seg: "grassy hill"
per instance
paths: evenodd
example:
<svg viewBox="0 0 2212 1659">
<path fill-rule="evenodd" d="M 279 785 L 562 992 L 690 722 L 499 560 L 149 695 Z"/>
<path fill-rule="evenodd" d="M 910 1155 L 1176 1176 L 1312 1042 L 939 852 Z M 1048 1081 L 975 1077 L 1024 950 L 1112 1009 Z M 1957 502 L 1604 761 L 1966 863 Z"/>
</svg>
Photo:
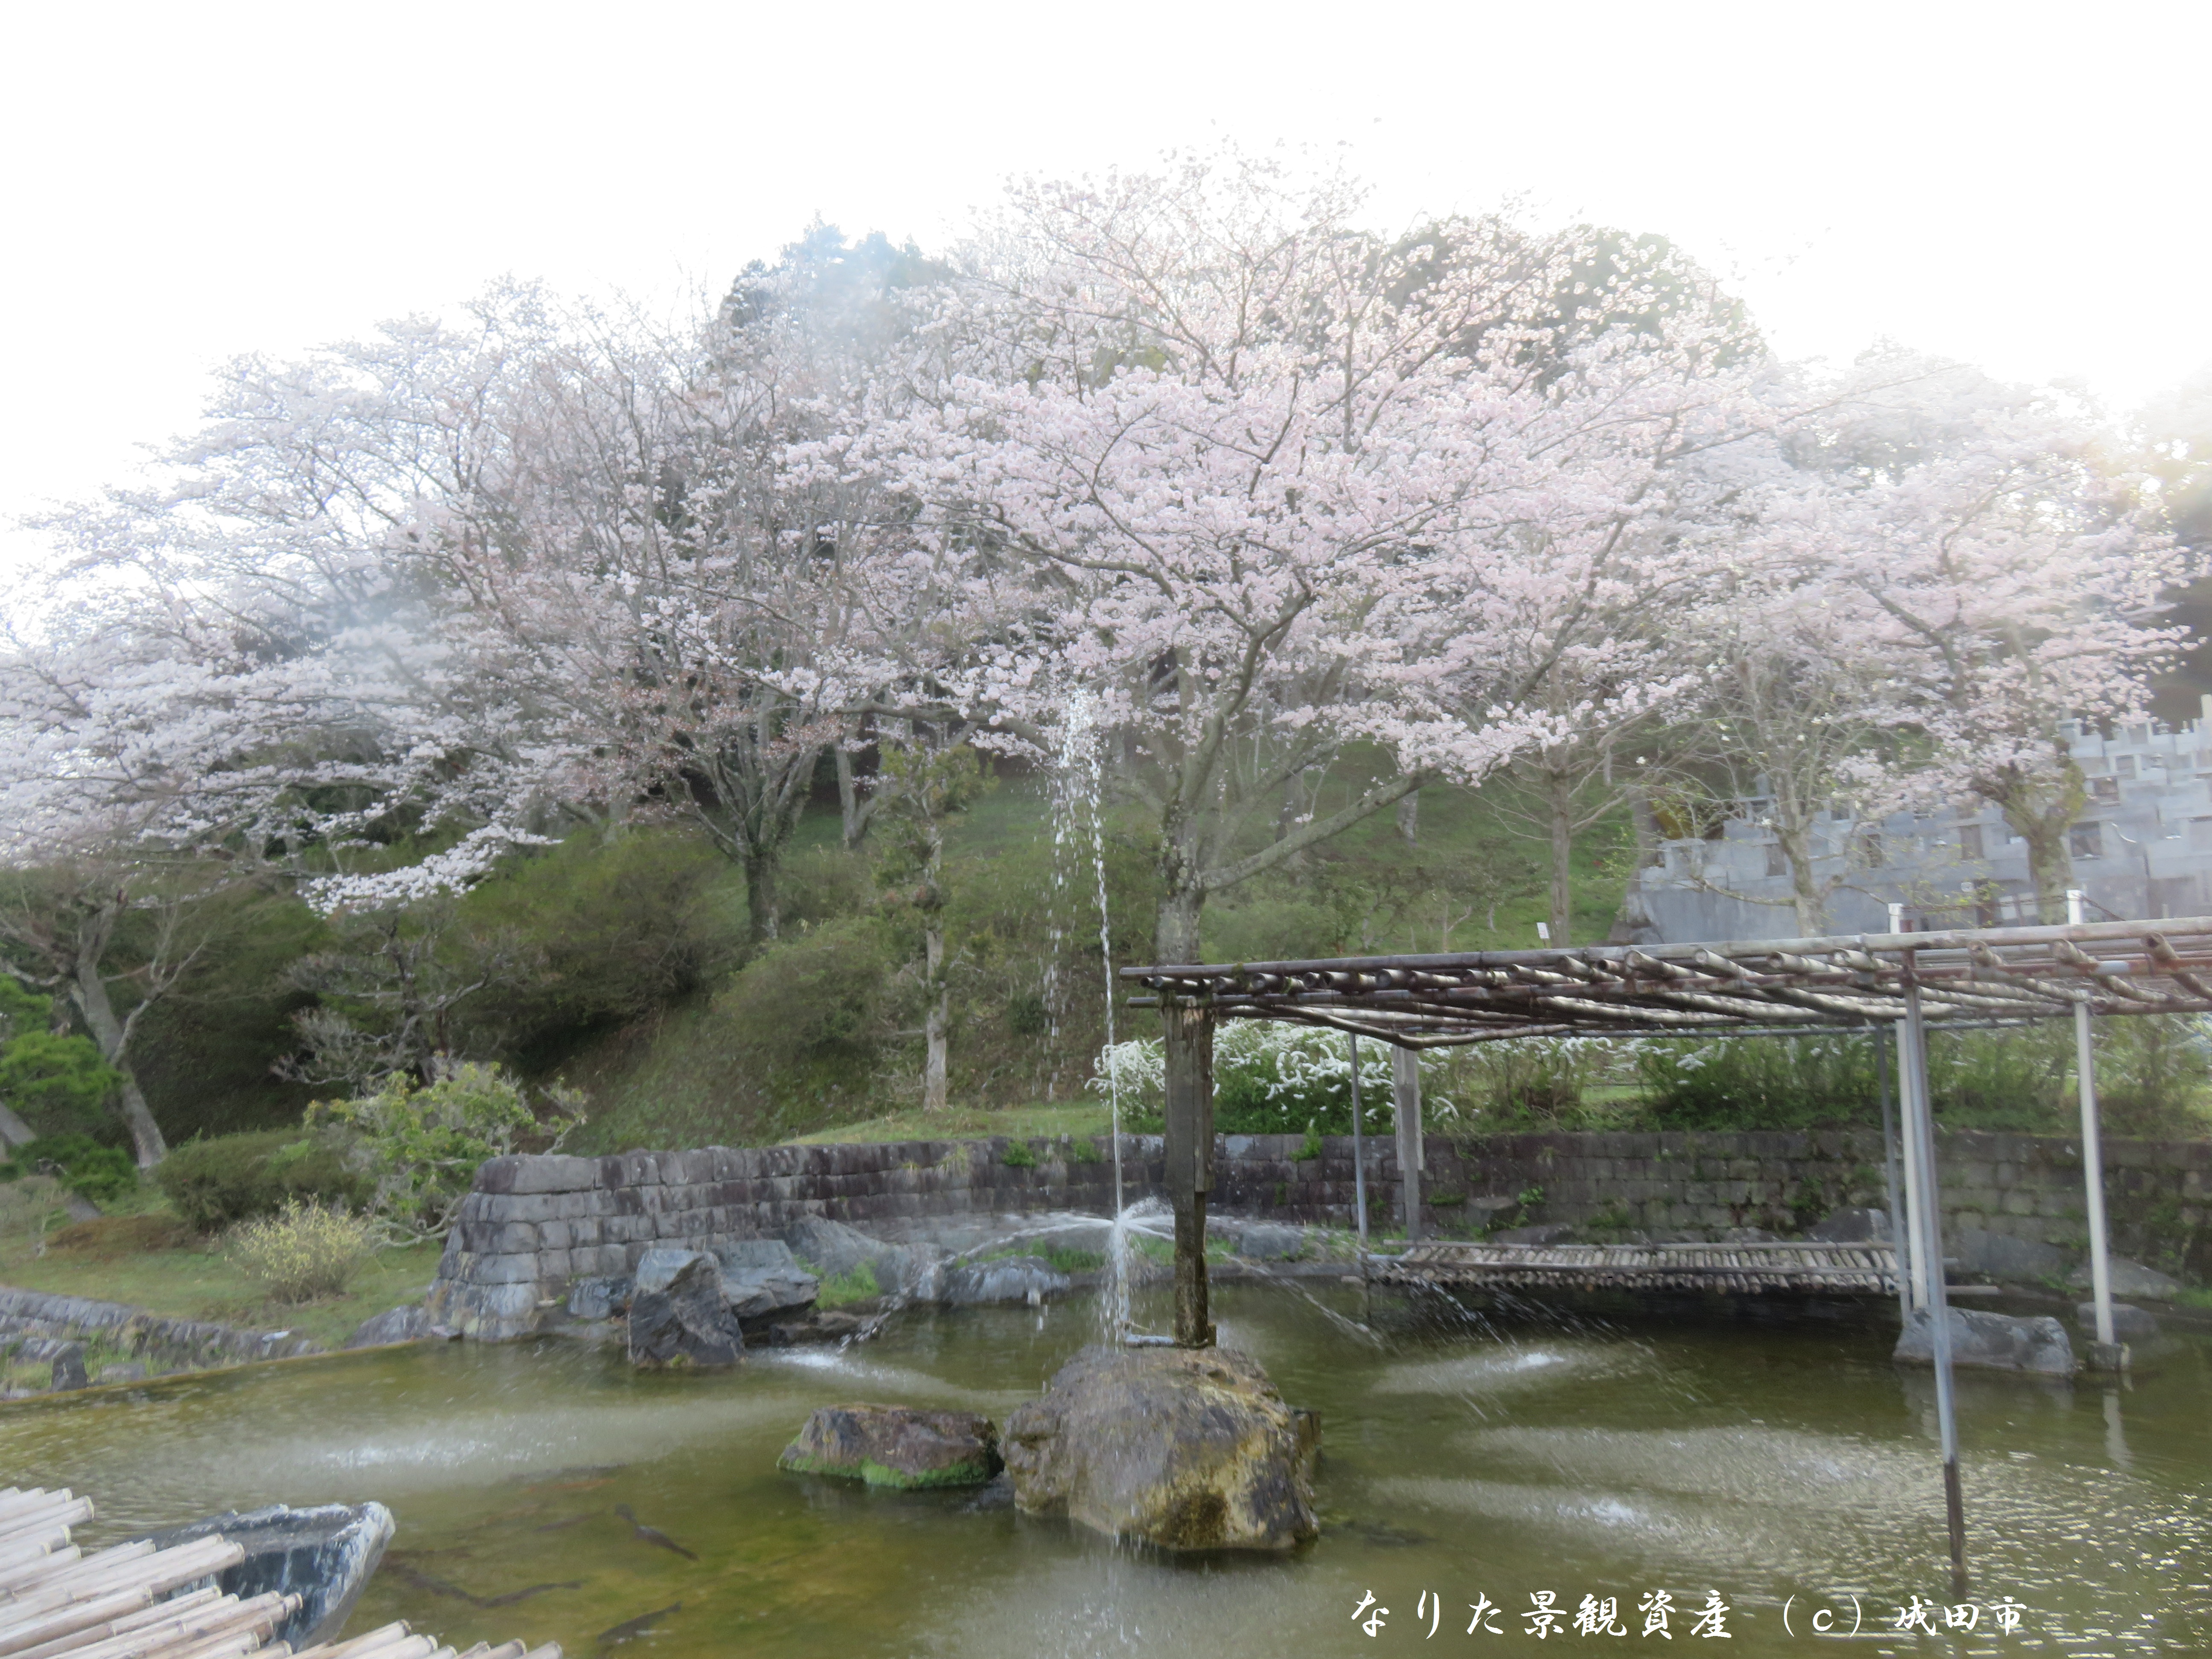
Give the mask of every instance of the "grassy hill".
<svg viewBox="0 0 2212 1659">
<path fill-rule="evenodd" d="M 784 938 L 740 970 L 661 1006 L 563 1056 L 561 1072 L 591 1097 L 593 1121 L 578 1139 L 589 1150 L 702 1141 L 754 1142 L 824 1132 L 918 1105 L 921 1060 L 917 938 L 880 902 L 869 848 L 843 852 L 836 813 L 824 807 L 804 820 L 786 871 Z M 1056 869 L 1048 784 L 1036 775 L 1010 775 L 952 826 L 947 840 L 947 929 L 955 1003 L 951 1062 L 955 1103 L 973 1110 L 1072 1101 L 1105 1033 L 1095 878 L 1087 844 L 1074 846 Z M 1533 945 L 1547 909 L 1543 843 L 1513 814 L 1511 797 L 1434 786 L 1422 791 L 1412 841 L 1391 812 L 1377 815 L 1286 867 L 1221 896 L 1208 906 L 1203 933 L 1214 960 Z M 1156 891 L 1142 823 L 1115 817 L 1107 833 L 1109 907 L 1116 966 L 1148 958 Z M 1605 823 L 1576 847 L 1575 937 L 1601 939 L 1616 915 L 1625 877 L 1626 824 Z M 1325 782 L 1310 810 L 1326 815 L 1366 786 L 1366 769 L 1353 764 Z M 725 914 L 744 903 L 736 871 L 718 876 L 711 902 Z M 1145 1014 L 1124 1009 L 1116 1014 L 1117 1036 L 1148 1034 Z"/>
</svg>

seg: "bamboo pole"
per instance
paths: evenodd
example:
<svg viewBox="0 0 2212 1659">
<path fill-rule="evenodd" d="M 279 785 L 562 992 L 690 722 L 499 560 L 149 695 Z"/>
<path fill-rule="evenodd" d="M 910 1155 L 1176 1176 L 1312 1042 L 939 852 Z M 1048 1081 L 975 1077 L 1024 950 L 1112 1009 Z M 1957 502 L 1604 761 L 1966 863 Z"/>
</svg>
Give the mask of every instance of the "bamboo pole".
<svg viewBox="0 0 2212 1659">
<path fill-rule="evenodd" d="M 103 1643 L 111 1638 L 152 1627 L 199 1607 L 235 1598 L 224 1596 L 221 1591 L 209 1587 L 150 1605 L 134 1613 L 119 1616 L 105 1626 L 106 1635 L 98 1639 Z M 16 1659 L 42 1659 L 49 1653 L 71 1650 L 74 1644 L 84 1642 L 86 1633 L 81 1632 L 42 1647 L 28 1650 Z"/>
<path fill-rule="evenodd" d="M 325 1644 L 303 1650 L 297 1659 L 304 1659 L 312 1653 L 318 1659 L 356 1659 L 356 1656 L 378 1648 L 393 1645 L 408 1638 L 411 1633 L 410 1626 L 404 1620 L 391 1623 L 356 1637 L 335 1643 Z"/>
</svg>

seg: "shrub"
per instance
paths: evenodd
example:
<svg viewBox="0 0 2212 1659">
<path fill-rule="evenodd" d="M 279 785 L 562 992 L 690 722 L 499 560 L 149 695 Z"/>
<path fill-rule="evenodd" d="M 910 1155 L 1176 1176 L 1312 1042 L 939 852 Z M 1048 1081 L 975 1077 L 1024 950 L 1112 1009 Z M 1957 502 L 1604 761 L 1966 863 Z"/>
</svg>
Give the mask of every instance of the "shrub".
<svg viewBox="0 0 2212 1659">
<path fill-rule="evenodd" d="M 155 1172 L 155 1179 L 179 1217 L 199 1231 L 210 1231 L 280 1210 L 288 1200 L 314 1201 L 330 1207 L 358 1207 L 368 1196 L 370 1182 L 345 1166 L 341 1148 L 325 1136 L 306 1135 L 295 1129 L 266 1131 L 192 1140 L 173 1148 Z"/>
<path fill-rule="evenodd" d="M 1348 1133 L 1351 1129 L 1349 1043 L 1343 1034 L 1263 1022 L 1236 1021 L 1221 1024 L 1214 1043 L 1215 1127 L 1224 1133 L 1289 1133 L 1305 1127 L 1320 1133 Z M 1102 1051 L 1086 1087 L 1103 1096 L 1115 1084 L 1133 1122 L 1157 1125 L 1164 1113 L 1164 1060 L 1160 1039 L 1136 1039 Z M 1392 1122 L 1391 1062 L 1387 1045 L 1370 1042 L 1361 1049 L 1360 1074 L 1363 1130 L 1387 1133 Z"/>
<path fill-rule="evenodd" d="M 315 1103 L 308 1110 L 310 1125 L 329 1125 L 351 1142 L 347 1163 L 374 1182 L 368 1206 L 402 1232 L 419 1239 L 443 1233 L 483 1162 L 514 1151 L 520 1137 L 539 1133 L 540 1123 L 519 1085 L 495 1066 L 465 1063 L 425 1087 L 396 1073 L 375 1093 L 345 1101 Z M 574 1097 L 557 1089 L 551 1091 L 562 1127 L 581 1121 Z"/>
<path fill-rule="evenodd" d="M 227 1240 L 226 1259 L 265 1288 L 271 1299 L 292 1304 L 340 1292 L 375 1251 L 375 1224 L 367 1218 L 292 1199 L 276 1214 L 238 1224 Z"/>
<path fill-rule="evenodd" d="M 53 1176 L 65 1188 L 98 1203 L 109 1203 L 137 1188 L 139 1174 L 131 1154 L 123 1148 L 103 1146 L 88 1135 L 79 1134 L 42 1135 L 17 1149 L 9 1161 L 0 1164 L 0 1179 L 15 1179 L 25 1174 L 41 1173 Z"/>
<path fill-rule="evenodd" d="M 1002 1164 L 1007 1167 L 1030 1168 L 1036 1166 L 1038 1161 L 1033 1151 L 1025 1140 L 1016 1139 L 1010 1141 L 1002 1157 Z"/>
</svg>

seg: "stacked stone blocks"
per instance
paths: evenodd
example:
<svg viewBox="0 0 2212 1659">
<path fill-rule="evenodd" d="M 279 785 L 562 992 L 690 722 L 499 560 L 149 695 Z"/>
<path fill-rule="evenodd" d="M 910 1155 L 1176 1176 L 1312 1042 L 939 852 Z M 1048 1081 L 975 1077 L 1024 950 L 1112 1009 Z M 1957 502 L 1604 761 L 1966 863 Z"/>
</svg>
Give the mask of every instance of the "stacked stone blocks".
<svg viewBox="0 0 2212 1659">
<path fill-rule="evenodd" d="M 702 1248 L 775 1234 L 805 1215 L 868 1226 L 930 1218 L 1071 1211 L 1104 1214 L 1112 1203 L 1113 1174 L 1107 1142 L 1029 1141 L 1031 1164 L 1006 1164 L 1007 1139 L 633 1152 L 606 1158 L 508 1157 L 484 1164 L 449 1237 L 428 1306 L 432 1318 L 477 1335 L 512 1336 L 554 1321 L 574 1279 L 629 1273 L 647 1248 Z M 1753 1226 L 1792 1233 L 1836 1207 L 1885 1203 L 1881 1133 L 1858 1129 L 1800 1132 L 1537 1133 L 1461 1139 L 1430 1135 L 1425 1151 L 1424 1227 L 1446 1237 L 1535 1221 L 1650 1233 Z M 2083 1233 L 2080 1142 L 2062 1138 L 1963 1132 L 1940 1136 L 1938 1158 L 1947 1227 L 1970 1226 L 2078 1250 Z M 1217 1144 L 1212 1209 L 1254 1218 L 1349 1226 L 1357 1200 L 1350 1138 L 1324 1137 L 1318 1157 L 1304 1158 L 1301 1135 L 1228 1135 Z M 2212 1213 L 2212 1143 L 2110 1140 L 2105 1151 L 2116 1245 L 2124 1252 L 2154 1255 L 2179 1238 L 2191 1250 Z M 1366 1145 L 1370 1226 L 1395 1231 L 1401 1206 L 1395 1142 L 1379 1135 Z M 1128 1197 L 1162 1196 L 1164 1162 L 1158 1137 L 1124 1138 Z"/>
</svg>

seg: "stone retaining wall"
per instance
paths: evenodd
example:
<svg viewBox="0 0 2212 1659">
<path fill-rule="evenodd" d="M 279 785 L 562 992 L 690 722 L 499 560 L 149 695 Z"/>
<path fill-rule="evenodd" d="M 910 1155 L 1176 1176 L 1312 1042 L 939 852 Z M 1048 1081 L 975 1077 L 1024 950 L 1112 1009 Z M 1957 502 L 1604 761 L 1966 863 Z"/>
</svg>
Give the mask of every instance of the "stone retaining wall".
<svg viewBox="0 0 2212 1659">
<path fill-rule="evenodd" d="M 645 1249 L 661 1244 L 698 1249 L 775 1233 L 801 1215 L 817 1215 L 867 1228 L 926 1218 L 1071 1210 L 1103 1213 L 1112 1202 L 1107 1141 L 1026 1141 L 1033 1163 L 1009 1166 L 1004 1139 L 640 1152 L 604 1158 L 507 1157 L 484 1164 L 450 1235 L 428 1307 L 430 1318 L 475 1336 L 526 1334 L 554 1320 L 574 1279 L 630 1272 Z M 1835 1207 L 1883 1202 L 1881 1135 L 1862 1131 L 1532 1134 L 1455 1141 L 1431 1135 L 1425 1145 L 1425 1226 L 1441 1235 L 1474 1236 L 1490 1227 L 1547 1221 L 1650 1232 L 1749 1225 L 1793 1233 Z M 1939 1156 L 1947 1222 L 2081 1249 L 2083 1204 L 2077 1140 L 1966 1132 L 1941 1137 Z M 2205 1223 L 2212 1207 L 2212 1144 L 2110 1140 L 2106 1152 L 2116 1246 L 2126 1254 L 2212 1277 Z M 1295 1136 L 1225 1136 L 1217 1147 L 1215 1209 L 1255 1218 L 1350 1225 L 1355 1184 L 1349 1137 L 1328 1137 L 1312 1158 Z M 1399 1201 L 1395 1146 L 1382 1136 L 1369 1143 L 1369 1201 L 1374 1225 L 1395 1229 Z M 1164 1158 L 1158 1137 L 1125 1137 L 1125 1174 L 1131 1199 L 1163 1192 Z"/>
<path fill-rule="evenodd" d="M 0 1351 L 17 1336 L 98 1338 L 152 1362 L 164 1371 L 209 1368 L 322 1352 L 321 1343 L 289 1333 L 253 1331 L 220 1324 L 169 1317 L 128 1305 L 77 1297 L 0 1287 Z"/>
</svg>

